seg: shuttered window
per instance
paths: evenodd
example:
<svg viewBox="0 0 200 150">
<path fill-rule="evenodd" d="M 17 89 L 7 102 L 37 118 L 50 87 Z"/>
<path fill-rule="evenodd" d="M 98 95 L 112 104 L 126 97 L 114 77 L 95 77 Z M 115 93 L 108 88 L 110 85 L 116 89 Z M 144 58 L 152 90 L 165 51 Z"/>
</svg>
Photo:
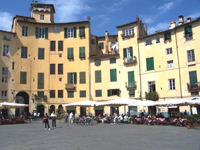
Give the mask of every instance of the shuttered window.
<svg viewBox="0 0 200 150">
<path fill-rule="evenodd" d="M 134 71 L 130 71 L 129 73 L 128 71 L 128 87 L 135 87 L 134 73 Z"/>
<path fill-rule="evenodd" d="M 73 59 L 74 55 L 73 57 L 73 48 L 68 48 L 68 59 Z"/>
<path fill-rule="evenodd" d="M 85 58 L 85 47 L 79 47 L 79 58 Z"/>
<path fill-rule="evenodd" d="M 50 64 L 50 74 L 55 74 L 55 64 Z"/>
<path fill-rule="evenodd" d="M 80 97 L 86 97 L 86 91 L 80 91 Z"/>
<path fill-rule="evenodd" d="M 100 66 L 101 64 L 101 59 L 96 59 L 95 62 L 95 66 Z"/>
<path fill-rule="evenodd" d="M 81 26 L 80 28 L 79 26 L 79 37 L 85 37 L 85 26 Z"/>
<path fill-rule="evenodd" d="M 76 72 L 72 72 L 74 73 L 68 73 L 68 78 L 67 76 L 68 80 L 68 84 L 77 84 L 77 76 Z"/>
<path fill-rule="evenodd" d="M 44 89 L 44 73 L 38 73 L 38 89 Z"/>
<path fill-rule="evenodd" d="M 120 90 L 118 89 L 111 89 L 107 90 L 107 93 L 108 97 L 111 96 L 115 95 L 119 96 L 120 94 Z"/>
<path fill-rule="evenodd" d="M 104 49 L 104 43 L 99 43 L 99 49 Z"/>
<path fill-rule="evenodd" d="M 96 97 L 102 97 L 102 90 L 97 90 L 95 91 Z"/>
<path fill-rule="evenodd" d="M 44 48 L 38 48 L 38 59 L 44 59 Z"/>
<path fill-rule="evenodd" d="M 64 28 L 64 38 L 67 38 L 68 35 L 67 28 Z"/>
<path fill-rule="evenodd" d="M 68 98 L 73 98 L 74 96 L 74 91 L 67 91 L 68 95 Z"/>
<path fill-rule="evenodd" d="M 171 32 L 168 32 L 164 34 L 164 40 L 166 41 L 167 40 L 171 40 Z"/>
<path fill-rule="evenodd" d="M 27 47 L 23 47 L 22 45 L 21 50 L 21 58 L 27 58 Z"/>
<path fill-rule="evenodd" d="M 38 38 L 43 38 L 48 39 L 48 28 L 43 28 L 35 27 L 35 37 Z"/>
<path fill-rule="evenodd" d="M 193 38 L 192 30 L 192 26 L 191 25 L 184 28 L 186 29 L 183 31 L 185 31 L 185 35 L 186 41 L 192 40 Z"/>
<path fill-rule="evenodd" d="M 154 58 L 152 57 L 150 58 L 146 58 L 146 61 L 147 71 L 154 70 Z"/>
<path fill-rule="evenodd" d="M 63 41 L 58 41 L 58 51 L 63 51 Z"/>
<path fill-rule="evenodd" d="M 110 81 L 113 82 L 117 81 L 117 70 L 115 69 L 110 69 Z"/>
<path fill-rule="evenodd" d="M 80 84 L 85 84 L 86 83 L 85 78 L 85 72 L 80 72 Z"/>
<path fill-rule="evenodd" d="M 97 71 L 95 71 L 95 83 L 100 83 L 101 81 L 101 70 Z"/>
<path fill-rule="evenodd" d="M 123 48 L 123 52 L 124 58 L 132 58 L 133 56 L 133 48 L 131 47 L 127 48 Z"/>
<path fill-rule="evenodd" d="M 26 84 L 27 73 L 25 72 L 20 72 L 20 84 Z"/>
<path fill-rule="evenodd" d="M 190 80 L 191 88 L 194 88 L 198 86 L 197 83 L 197 75 L 196 71 L 191 71 L 190 70 L 189 75 Z"/>
<path fill-rule="evenodd" d="M 58 64 L 58 74 L 63 74 L 63 64 Z"/>
<path fill-rule="evenodd" d="M 110 64 L 116 63 L 116 58 L 110 58 Z"/>
</svg>

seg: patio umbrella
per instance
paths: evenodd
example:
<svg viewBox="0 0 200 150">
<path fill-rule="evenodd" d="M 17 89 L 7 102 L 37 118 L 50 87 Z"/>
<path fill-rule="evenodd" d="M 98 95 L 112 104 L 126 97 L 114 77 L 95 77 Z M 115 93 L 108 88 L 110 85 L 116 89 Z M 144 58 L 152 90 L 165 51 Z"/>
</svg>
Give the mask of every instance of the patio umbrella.
<svg viewBox="0 0 200 150">
<path fill-rule="evenodd" d="M 0 103 L 0 109 L 7 109 L 16 108 L 20 108 L 29 107 L 29 105 L 27 104 L 14 103 L 4 102 L 2 103 Z"/>
<path fill-rule="evenodd" d="M 155 106 L 156 104 L 156 102 L 154 101 L 147 100 L 145 101 L 141 101 L 131 104 L 128 105 L 130 106 Z"/>
<path fill-rule="evenodd" d="M 187 103 L 191 101 L 190 100 L 182 99 L 171 99 L 169 100 L 160 102 L 156 102 L 156 106 L 170 106 L 174 105 L 181 106 L 186 106 L 189 104 Z"/>
<path fill-rule="evenodd" d="M 78 106 L 83 106 L 88 107 L 96 105 L 98 102 L 99 104 L 99 102 L 87 100 L 88 101 L 83 101 L 71 103 L 62 105 L 63 107 L 67 107 Z"/>
<path fill-rule="evenodd" d="M 119 106 L 131 104 L 137 102 L 141 101 L 139 100 L 132 99 L 126 98 L 121 98 L 119 99 L 111 100 L 104 102 L 99 103 L 95 106 Z"/>
<path fill-rule="evenodd" d="M 190 105 L 200 105 L 200 100 L 189 100 L 187 103 Z"/>
</svg>

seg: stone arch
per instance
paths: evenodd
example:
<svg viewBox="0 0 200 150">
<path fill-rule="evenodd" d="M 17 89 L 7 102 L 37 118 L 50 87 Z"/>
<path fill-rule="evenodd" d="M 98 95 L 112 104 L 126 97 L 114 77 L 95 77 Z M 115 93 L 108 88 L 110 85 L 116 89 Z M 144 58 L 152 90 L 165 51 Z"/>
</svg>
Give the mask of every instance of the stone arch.
<svg viewBox="0 0 200 150">
<path fill-rule="evenodd" d="M 16 103 L 29 104 L 29 96 L 26 92 L 22 91 L 21 91 L 17 93 L 16 96 Z M 29 107 L 25 107 L 25 108 L 16 109 L 15 111 L 15 115 L 17 116 L 24 112 L 27 114 L 29 113 Z"/>
<path fill-rule="evenodd" d="M 49 113 L 51 114 L 54 110 L 55 113 L 55 105 L 51 105 L 50 108 L 49 112 L 50 111 Z"/>
</svg>

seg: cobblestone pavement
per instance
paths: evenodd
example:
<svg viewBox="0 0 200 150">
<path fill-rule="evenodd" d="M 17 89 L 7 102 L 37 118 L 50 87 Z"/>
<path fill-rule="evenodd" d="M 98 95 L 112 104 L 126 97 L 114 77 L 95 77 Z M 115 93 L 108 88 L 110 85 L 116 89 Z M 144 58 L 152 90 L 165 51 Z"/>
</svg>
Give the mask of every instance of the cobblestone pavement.
<svg viewBox="0 0 200 150">
<path fill-rule="evenodd" d="M 135 125 L 124 124 L 120 125 L 101 124 L 94 126 L 78 126 L 62 124 L 57 120 L 57 128 L 52 129 L 52 127 L 50 131 L 44 129 L 44 125 L 42 125 L 41 121 L 34 121 L 29 124 L 2 125 L 0 127 L 0 150 L 66 150 L 200 150 L 200 130 L 188 129 L 185 127 L 161 126 Z M 51 120 L 50 123 L 51 126 Z"/>
</svg>

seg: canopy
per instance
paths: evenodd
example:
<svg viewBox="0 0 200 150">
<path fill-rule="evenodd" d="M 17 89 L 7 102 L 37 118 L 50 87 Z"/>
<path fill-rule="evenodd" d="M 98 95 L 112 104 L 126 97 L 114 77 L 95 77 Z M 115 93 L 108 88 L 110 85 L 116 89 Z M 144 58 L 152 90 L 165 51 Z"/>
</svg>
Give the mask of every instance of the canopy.
<svg viewBox="0 0 200 150">
<path fill-rule="evenodd" d="M 20 108 L 29 107 L 29 105 L 27 104 L 14 103 L 4 102 L 2 103 L 0 103 L 0 109 L 5 109 L 16 108 Z"/>
<path fill-rule="evenodd" d="M 131 104 L 137 102 L 141 101 L 140 100 L 136 100 L 127 98 L 119 98 L 121 99 L 110 100 L 105 102 L 99 103 L 95 106 L 113 106 L 111 105 L 118 106 Z"/>
<path fill-rule="evenodd" d="M 83 101 L 71 103 L 62 105 L 63 107 L 67 107 L 78 106 L 87 106 L 85 107 L 89 106 L 93 106 L 97 104 L 98 102 L 99 104 L 99 102 L 87 100 L 88 101 Z"/>
<path fill-rule="evenodd" d="M 128 105 L 130 106 L 155 106 L 156 104 L 156 102 L 155 101 L 147 100 L 145 101 L 141 101 L 131 104 Z"/>
<path fill-rule="evenodd" d="M 186 102 L 190 105 L 200 105 L 200 100 L 192 100 L 190 101 Z"/>
<path fill-rule="evenodd" d="M 160 102 L 156 102 L 156 106 L 172 106 L 170 105 L 184 106 L 189 105 L 190 101 L 192 104 L 191 100 L 181 99 L 171 99 L 169 100 Z"/>
</svg>

